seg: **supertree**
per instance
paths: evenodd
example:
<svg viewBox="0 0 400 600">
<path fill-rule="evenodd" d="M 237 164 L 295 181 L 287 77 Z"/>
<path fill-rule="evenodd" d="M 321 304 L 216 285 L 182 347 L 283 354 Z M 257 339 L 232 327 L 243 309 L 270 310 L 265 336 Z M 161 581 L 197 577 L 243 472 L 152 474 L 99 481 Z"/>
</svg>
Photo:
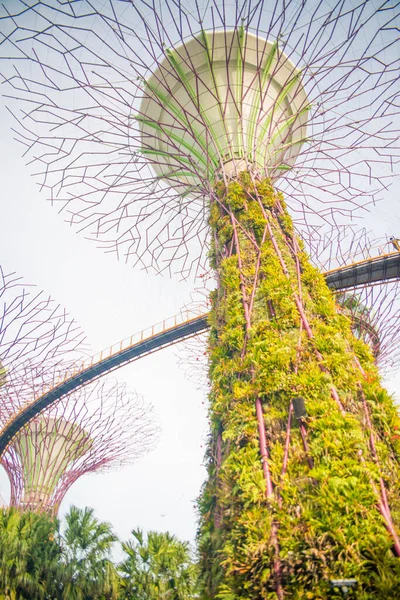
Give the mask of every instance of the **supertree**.
<svg viewBox="0 0 400 600">
<path fill-rule="evenodd" d="M 157 432 L 151 407 L 124 385 L 113 381 L 104 380 L 87 385 L 67 395 L 24 427 L 8 446 L 0 461 L 9 476 L 11 487 L 10 505 L 37 511 L 44 510 L 55 513 L 69 487 L 83 474 L 113 469 L 134 462 L 156 442 Z M 0 266 L 0 297 L 2 302 L 0 310 L 0 423 L 2 427 L 22 407 L 64 378 L 65 372 L 81 362 L 87 350 L 82 330 L 66 313 L 64 309 L 36 288 L 26 284 L 14 274 L 6 274 Z"/>
<path fill-rule="evenodd" d="M 131 464 L 146 453 L 154 445 L 157 430 L 151 408 L 137 395 L 127 390 L 125 385 L 111 380 L 105 380 L 87 385 L 76 392 L 66 396 L 50 409 L 43 412 L 24 427 L 13 440 L 2 457 L 2 464 L 8 474 L 11 486 L 10 505 L 24 509 L 56 513 L 67 491 L 78 478 L 87 473 L 97 473 Z"/>
<path fill-rule="evenodd" d="M 358 599 L 399 597 L 399 439 L 394 432 L 400 423 L 394 403 L 382 387 L 369 346 L 352 334 L 350 319 L 339 308 L 320 273 L 308 257 L 303 243 L 333 224 L 339 233 L 355 213 L 384 194 L 396 158 L 398 134 L 398 4 L 386 1 L 258 0 L 190 2 L 170 1 L 59 2 L 50 0 L 12 4 L 2 19 L 4 68 L 7 95 L 20 101 L 18 136 L 36 167 L 41 185 L 74 223 L 120 255 L 163 270 L 176 269 L 185 275 L 202 270 L 205 248 L 217 283 L 211 298 L 209 353 L 211 430 L 207 455 L 209 474 L 199 501 L 200 521 L 198 538 L 204 598 L 326 598 L 330 580 L 346 577 L 358 580 Z"/>
</svg>

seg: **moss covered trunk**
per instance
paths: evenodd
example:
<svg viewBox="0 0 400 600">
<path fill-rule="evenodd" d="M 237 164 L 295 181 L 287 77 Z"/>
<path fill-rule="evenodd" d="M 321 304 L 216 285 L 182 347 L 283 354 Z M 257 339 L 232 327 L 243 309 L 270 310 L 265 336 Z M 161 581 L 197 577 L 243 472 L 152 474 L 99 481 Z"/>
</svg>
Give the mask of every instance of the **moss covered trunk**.
<svg viewBox="0 0 400 600">
<path fill-rule="evenodd" d="M 400 546 L 396 533 L 399 522 L 399 419 L 392 400 L 381 386 L 369 347 L 352 335 L 350 319 L 340 312 L 321 274 L 310 263 L 294 233 L 282 196 L 275 193 L 268 180 L 254 180 L 245 172 L 236 180 L 217 184 L 209 210 L 212 233 L 211 262 L 217 273 L 218 287 L 212 296 L 211 329 L 209 349 L 211 390 L 210 397 L 211 431 L 208 452 L 208 477 L 200 501 L 199 549 L 201 557 L 204 598 L 247 599 L 287 598 L 294 599 L 340 597 L 340 593 L 330 590 L 329 579 L 355 578 L 359 581 L 356 595 L 347 597 L 392 599 L 400 597 Z M 304 398 L 307 416 L 295 418 L 292 400 L 298 397 Z"/>
</svg>

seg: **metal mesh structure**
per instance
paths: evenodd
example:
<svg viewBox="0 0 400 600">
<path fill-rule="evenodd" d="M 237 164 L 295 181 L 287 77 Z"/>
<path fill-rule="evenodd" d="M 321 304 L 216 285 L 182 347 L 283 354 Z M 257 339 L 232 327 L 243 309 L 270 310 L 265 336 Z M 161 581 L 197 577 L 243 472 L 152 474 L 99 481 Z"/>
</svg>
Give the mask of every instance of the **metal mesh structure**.
<svg viewBox="0 0 400 600">
<path fill-rule="evenodd" d="M 302 236 L 327 223 L 346 223 L 358 206 L 363 208 L 383 195 L 397 155 L 397 43 L 398 6 L 375 2 L 254 2 L 168 2 L 126 1 L 63 3 L 51 0 L 47 2 L 13 2 L 4 6 L 0 22 L 3 89 L 18 122 L 15 130 L 42 188 L 69 220 L 109 251 L 160 270 L 179 270 L 186 275 L 197 268 L 206 247 L 208 197 L 215 178 L 240 156 L 239 167 L 255 165 L 283 191 Z M 239 124 L 237 141 L 228 130 L 218 130 L 201 103 L 214 104 L 224 123 Z M 222 76 L 218 68 L 221 61 L 226 63 L 224 87 L 217 93 L 216 82 Z M 149 140 L 153 134 L 164 141 L 155 149 Z M 201 69 L 196 69 L 187 46 L 194 56 L 200 56 Z M 272 45 L 261 47 L 258 40 L 270 40 Z M 253 57 L 251 44 L 257 45 L 258 58 Z M 284 152 L 273 150 L 279 140 Z M 180 96 L 175 93 L 178 85 L 185 90 Z M 151 102 L 152 118 L 145 114 Z M 289 155 L 298 155 L 295 165 Z"/>
<path fill-rule="evenodd" d="M 105 380 L 81 387 L 78 391 L 68 394 L 27 424 L 12 441 L 3 454 L 1 463 L 7 472 L 11 483 L 11 505 L 32 510 L 44 510 L 56 513 L 63 497 L 71 485 L 83 474 L 113 469 L 134 462 L 156 443 L 157 432 L 151 407 L 122 383 Z M 27 285 L 13 274 L 7 274 L 0 268 L 0 295 L 2 302 L 0 313 L 0 421 L 2 427 L 28 403 L 56 385 L 74 365 L 80 364 L 86 350 L 82 331 L 60 306 L 33 286 Z"/>
<path fill-rule="evenodd" d="M 17 132 L 42 188 L 73 224 L 122 257 L 162 271 L 176 270 L 185 277 L 202 269 L 206 250 L 217 284 L 211 295 L 209 355 L 210 373 L 210 433 L 206 455 L 208 476 L 199 500 L 199 544 L 201 592 L 204 598 L 324 598 L 330 593 L 329 578 L 357 576 L 359 599 L 400 597 L 399 481 L 400 419 L 393 400 L 381 386 L 372 350 L 379 351 L 375 327 L 370 323 L 373 312 L 389 323 L 394 311 L 390 293 L 381 301 L 379 288 L 361 298 L 341 297 L 354 323 L 338 307 L 324 279 L 304 250 L 305 244 L 312 253 L 323 240 L 323 261 L 352 252 L 343 234 L 355 212 L 378 200 L 386 191 L 398 159 L 399 119 L 398 65 L 399 45 L 399 5 L 385 1 L 261 0 L 165 2 L 153 1 L 66 2 L 17 2 L 3 9 L 1 53 L 5 94 L 12 100 Z M 393 279 L 400 275 L 396 251 L 395 268 L 389 259 L 370 264 L 350 284 L 356 286 L 379 281 L 379 271 L 394 267 Z"/>
<path fill-rule="evenodd" d="M 354 283 L 354 289 L 342 293 L 337 291 L 337 298 L 340 305 L 344 302 L 349 316 L 357 321 L 360 316 L 368 322 L 367 329 L 373 328 L 379 339 L 375 341 L 377 350 L 376 359 L 380 369 L 386 373 L 396 370 L 399 365 L 399 327 L 400 303 L 399 284 L 395 277 L 393 281 L 382 283 L 378 282 L 384 275 L 385 269 L 397 271 L 398 267 L 391 258 L 397 258 L 391 254 L 395 248 L 391 239 L 386 238 L 372 239 L 364 228 L 359 229 L 348 226 L 341 230 L 331 229 L 322 234 L 315 232 L 308 240 L 313 262 L 319 266 L 322 271 L 329 271 L 352 264 L 360 263 L 364 260 L 372 258 L 360 274 L 352 278 Z M 348 272 L 345 268 L 336 279 L 338 286 L 344 281 L 347 283 Z M 362 280 L 368 278 L 374 282 L 370 285 L 365 285 Z M 379 262 L 379 256 L 388 256 Z"/>
<path fill-rule="evenodd" d="M 0 265 L 0 361 L 1 365 L 0 408 L 0 418 L 3 424 L 9 416 L 34 396 L 40 395 L 53 378 L 55 369 L 60 365 L 67 366 L 82 358 L 87 349 L 84 343 L 85 337 L 83 331 L 72 318 L 68 316 L 64 308 L 34 286 L 27 284 L 13 273 L 7 274 Z"/>
<path fill-rule="evenodd" d="M 353 294 L 338 294 L 338 303 L 344 307 L 344 314 L 348 314 L 354 325 L 354 333 L 370 345 L 381 371 L 387 373 L 395 370 L 399 367 L 400 353 L 399 337 L 400 333 L 399 327 L 400 313 L 398 304 L 399 292 L 399 283 L 378 285 L 359 291 L 355 290 Z"/>
<path fill-rule="evenodd" d="M 115 381 L 104 380 L 87 386 L 64 398 L 54 406 L 26 425 L 13 440 L 3 455 L 2 464 L 8 474 L 11 485 L 10 505 L 24 509 L 57 513 L 60 503 L 73 483 L 84 474 L 102 472 L 131 464 L 153 447 L 157 437 L 157 429 L 151 407 L 138 396 Z"/>
</svg>

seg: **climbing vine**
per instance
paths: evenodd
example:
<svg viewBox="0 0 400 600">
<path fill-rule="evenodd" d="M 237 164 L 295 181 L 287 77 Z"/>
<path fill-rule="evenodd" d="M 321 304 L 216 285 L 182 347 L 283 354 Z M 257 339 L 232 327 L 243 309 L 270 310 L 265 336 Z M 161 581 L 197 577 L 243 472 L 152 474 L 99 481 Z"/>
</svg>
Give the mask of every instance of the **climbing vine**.
<svg viewBox="0 0 400 600">
<path fill-rule="evenodd" d="M 244 599 L 316 599 L 340 597 L 329 585 L 329 579 L 356 578 L 358 600 L 400 598 L 400 545 L 396 532 L 400 518 L 399 481 L 400 422 L 393 400 L 381 386 L 371 349 L 352 334 L 350 320 L 339 308 L 322 275 L 313 267 L 296 236 L 283 198 L 266 179 L 257 179 L 245 171 L 235 180 L 217 182 L 210 206 L 211 247 L 209 259 L 216 272 L 218 285 L 211 298 L 209 353 L 211 391 L 210 396 L 211 429 L 207 453 L 208 477 L 199 500 L 200 524 L 198 537 L 202 571 L 203 598 Z M 293 398 L 304 398 L 307 415 L 297 419 L 293 409 Z"/>
</svg>

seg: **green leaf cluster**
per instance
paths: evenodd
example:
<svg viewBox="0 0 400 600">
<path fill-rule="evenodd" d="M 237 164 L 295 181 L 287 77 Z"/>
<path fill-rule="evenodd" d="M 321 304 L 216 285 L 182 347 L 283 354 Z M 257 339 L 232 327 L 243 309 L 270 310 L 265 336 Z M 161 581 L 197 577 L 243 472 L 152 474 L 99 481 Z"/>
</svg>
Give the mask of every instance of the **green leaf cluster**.
<svg viewBox="0 0 400 600">
<path fill-rule="evenodd" d="M 219 285 L 211 297 L 209 352 L 210 376 L 210 433 L 207 453 L 208 477 L 199 500 L 200 523 L 198 537 L 203 599 L 276 599 L 273 564 L 277 557 L 270 537 L 274 523 L 278 530 L 280 573 L 286 598 L 295 600 L 337 597 L 328 584 L 331 578 L 357 577 L 357 596 L 358 600 L 400 598 L 400 562 L 391 551 L 392 541 L 378 508 L 376 491 L 384 480 L 395 528 L 400 526 L 399 430 L 400 422 L 393 400 L 381 386 L 371 349 L 353 335 L 351 319 L 340 311 L 336 299 L 294 236 L 293 225 L 281 194 L 275 192 L 269 180 L 254 181 L 247 172 L 226 186 L 220 180 L 209 212 L 212 234 L 211 261 L 215 268 Z M 294 396 L 304 396 L 307 409 L 306 423 L 309 457 L 305 452 L 298 424 L 293 420 L 286 473 L 281 474 L 290 402 Z M 255 407 L 257 397 L 262 401 L 274 495 L 267 499 L 261 461 Z M 296 297 L 300 298 L 314 337 L 309 339 L 301 322 Z M 368 406 L 378 458 L 371 452 L 370 431 L 363 405 L 363 396 Z M 252 297 L 251 326 L 247 331 L 244 306 Z M 333 385 L 346 412 L 342 413 L 332 395 Z M 283 271 L 277 248 L 287 267 L 287 275 Z M 236 228 L 239 246 L 233 237 Z"/>
<path fill-rule="evenodd" d="M 61 524 L 57 519 L 45 514 L 9 508 L 0 510 L 0 600 L 193 600 L 198 597 L 196 590 L 197 580 L 197 568 L 188 543 L 179 541 L 176 537 L 168 533 L 148 532 L 147 539 L 139 529 L 132 530 L 132 539 L 122 544 L 124 558 L 119 565 L 111 560 L 111 550 L 117 539 L 109 523 L 99 521 L 91 508 L 80 509 L 72 506 L 65 516 L 65 521 Z"/>
<path fill-rule="evenodd" d="M 192 557 L 188 542 L 180 542 L 176 537 L 168 533 L 160 533 L 153 531 L 148 532 L 147 538 L 140 529 L 133 529 L 132 534 L 132 540 L 122 544 L 126 558 L 119 567 L 122 575 L 121 584 L 121 599 L 150 600 L 187 600 L 196 598 L 197 569 Z"/>
</svg>

